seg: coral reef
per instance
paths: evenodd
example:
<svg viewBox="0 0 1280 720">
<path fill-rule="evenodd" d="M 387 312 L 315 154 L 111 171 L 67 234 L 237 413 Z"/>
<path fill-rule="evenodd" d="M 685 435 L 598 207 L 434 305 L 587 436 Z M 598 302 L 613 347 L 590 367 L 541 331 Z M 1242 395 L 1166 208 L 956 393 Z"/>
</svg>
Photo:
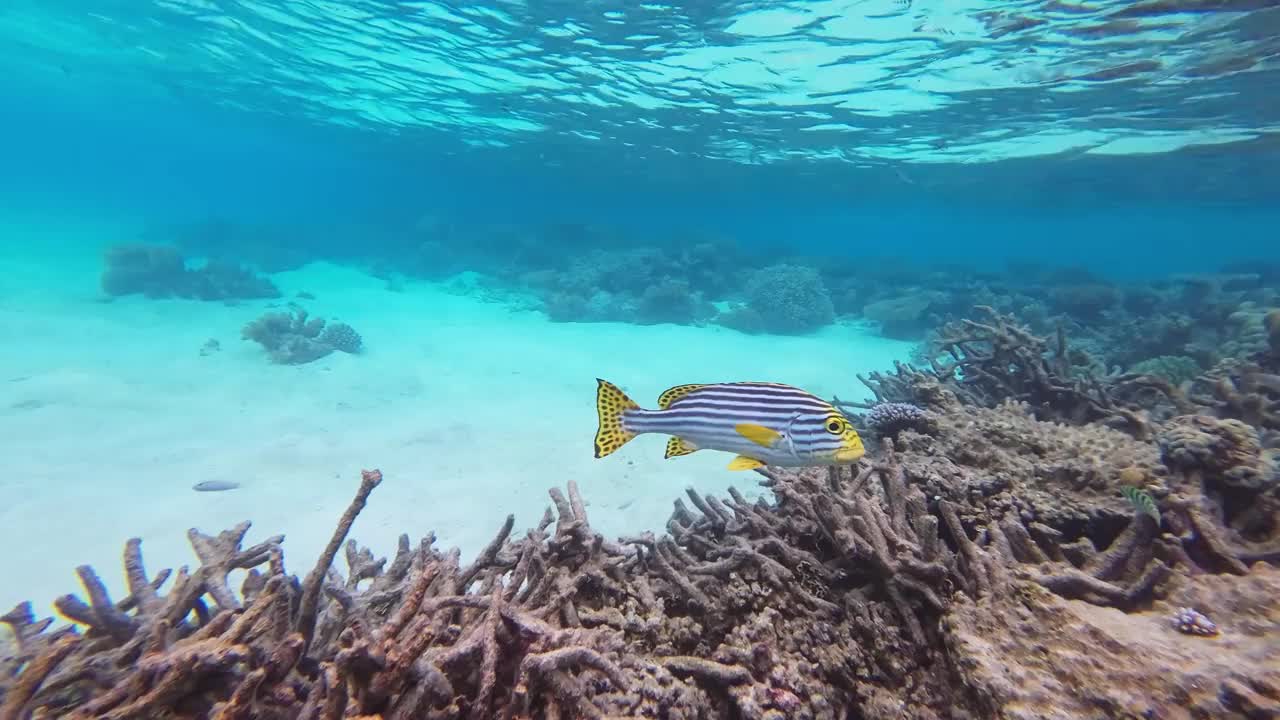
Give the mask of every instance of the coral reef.
<svg viewBox="0 0 1280 720">
<path fill-rule="evenodd" d="M 1189 521 L 1188 528 L 1206 523 L 1210 516 L 1240 544 L 1271 536 L 1280 524 L 1280 476 L 1276 461 L 1280 399 L 1280 359 L 1268 349 L 1220 364 L 1213 370 L 1176 386 L 1167 378 L 1135 373 L 1104 374 L 1087 354 L 1071 350 L 1061 332 L 1052 344 L 990 308 L 980 308 L 990 321 L 952 324 L 939 333 L 936 348 L 945 355 L 922 369 L 899 363 L 893 374 L 875 373 L 860 379 L 872 389 L 879 403 L 909 403 L 956 418 L 956 408 L 967 408 L 964 427 L 945 427 L 925 438 L 904 437 L 912 448 L 937 447 L 950 460 L 988 467 L 992 483 L 1033 474 L 1058 479 L 1071 488 L 1105 488 L 1120 467 L 1130 473 L 1133 485 L 1154 484 L 1158 496 L 1196 487 L 1195 513 L 1202 519 Z M 1019 444 L 1036 448 L 1036 469 L 1009 460 L 1020 456 L 1007 452 Z M 1082 427 L 1046 432 L 1032 420 L 1052 420 Z M 1127 443 L 1103 432 L 1102 424 L 1124 432 L 1138 442 Z M 1061 501 L 1058 512 L 1070 512 L 1073 502 L 1059 492 L 1048 504 Z M 1087 441 L 1062 444 L 1081 433 L 1089 436 Z M 982 437 L 973 437 L 965 428 L 981 429 Z M 868 404 L 842 404 L 855 409 Z"/>
<path fill-rule="evenodd" d="M 1101 422 L 1150 440 L 1160 424 L 1180 415 L 1197 414 L 1225 419 L 1237 419 L 1257 429 L 1264 448 L 1280 448 L 1280 356 L 1270 339 L 1253 343 L 1246 354 L 1221 359 L 1204 373 L 1193 358 L 1182 356 L 1155 356 L 1132 365 L 1128 372 L 1112 369 L 1093 352 L 1085 349 L 1090 343 L 1068 343 L 1066 331 L 1060 326 L 1049 336 L 1042 336 L 992 306 L 976 306 L 983 319 L 951 321 L 935 332 L 913 364 L 896 363 L 893 373 L 874 372 L 859 379 L 872 390 L 876 402 L 914 403 L 926 408 L 950 396 L 965 404 L 992 408 L 1007 398 L 1028 403 L 1038 417 L 1076 424 Z M 1259 328 L 1280 328 L 1280 320 L 1268 321 L 1260 314 Z M 851 408 L 869 408 L 869 403 L 846 403 Z"/>
<path fill-rule="evenodd" d="M 1176 356 L 1162 355 L 1138 362 L 1130 367 L 1129 372 L 1138 375 L 1146 375 L 1155 376 L 1163 379 L 1175 386 L 1179 386 L 1201 374 L 1202 369 L 1194 359 L 1187 356 Z"/>
<path fill-rule="evenodd" d="M 1168 603 L 1160 602 L 1149 611 L 1130 613 L 1058 597 L 1032 585 L 1021 584 L 1015 593 L 993 596 L 980 603 L 959 603 L 947 619 L 949 644 L 963 660 L 957 667 L 964 683 L 987 702 L 987 716 L 1013 719 L 1186 717 L 1239 718 L 1274 717 L 1280 707 L 1280 655 L 1275 635 L 1280 628 L 1280 571 L 1260 565 L 1246 578 L 1235 580 L 1206 575 L 1190 578 L 1169 599 L 1176 603 L 1180 597 L 1201 597 L 1211 602 L 1217 625 L 1229 629 L 1222 639 L 1183 634 L 1170 625 Z"/>
<path fill-rule="evenodd" d="M 281 297 L 278 288 L 269 280 L 254 274 L 239 264 L 216 260 L 198 268 L 189 268 L 181 252 L 175 247 L 164 245 L 128 244 L 115 246 L 107 250 L 105 259 L 106 265 L 101 281 L 103 291 L 112 296 L 142 294 L 150 298 L 187 298 L 203 300 L 259 299 Z"/>
<path fill-rule="evenodd" d="M 688 282 L 682 280 L 666 279 L 660 283 L 646 288 L 638 300 L 636 310 L 636 320 L 641 324 L 673 323 L 682 324 L 694 324 L 705 321 L 714 316 L 716 312 L 714 306 L 704 300 L 690 288 Z"/>
<path fill-rule="evenodd" d="M 720 271 L 729 259 L 722 248 L 706 243 L 697 243 L 691 246 L 675 248 L 641 247 L 593 248 L 565 263 L 560 256 L 525 257 L 535 268 L 517 274 L 521 282 L 533 288 L 542 300 L 544 312 L 555 322 L 586 322 L 617 321 L 650 324 L 662 323 L 699 324 L 712 318 L 717 312 L 707 298 L 727 292 L 728 285 Z"/>
<path fill-rule="evenodd" d="M 1192 404 L 1201 411 L 1216 417 L 1238 419 L 1273 435 L 1280 430 L 1280 352 L 1267 351 L 1242 359 L 1231 358 L 1221 361 L 1213 368 L 1191 382 L 1187 395 Z"/>
<path fill-rule="evenodd" d="M 1166 416 L 1192 407 L 1178 388 L 1162 377 L 1133 373 L 1110 374 L 1086 353 L 1070 348 L 1061 329 L 1052 339 L 1040 336 L 990 306 L 981 305 L 976 308 L 984 320 L 963 319 L 941 327 L 925 352 L 923 369 L 897 362 L 893 374 L 875 372 L 858 378 L 872 391 L 877 402 L 906 402 L 926 407 L 943 401 L 940 391 L 964 404 L 990 408 L 1008 400 L 1026 403 L 1038 418 L 1077 424 L 1101 422 L 1122 428 L 1141 438 L 1149 438 L 1152 432 L 1150 415 L 1153 410 Z"/>
<path fill-rule="evenodd" d="M 930 435 L 907 431 L 900 434 L 896 443 L 912 457 L 920 457 L 925 465 L 912 473 L 927 494 L 960 503 L 980 499 L 986 512 L 998 511 L 1029 515 L 1064 532 L 1074 541 L 1088 530 L 1104 541 L 1121 531 L 1135 510 L 1118 492 L 1120 483 L 1162 489 L 1169 470 L 1161 464 L 1159 451 L 1153 444 L 1139 441 L 1122 432 L 1098 425 L 1071 427 L 1036 419 L 1028 406 L 1009 401 L 995 408 L 973 408 L 936 415 L 939 428 Z M 975 479 L 962 485 L 943 479 L 969 475 Z"/>
<path fill-rule="evenodd" d="M 262 345 L 273 362 L 281 364 L 303 364 L 317 360 L 337 351 L 355 354 L 360 352 L 363 346 L 362 338 L 352 327 L 343 323 L 327 323 L 323 318 L 309 317 L 306 310 L 293 305 L 290 312 L 280 312 L 268 313 L 245 325 L 242 331 L 242 339 L 255 341 Z"/>
<path fill-rule="evenodd" d="M 861 418 L 864 426 L 880 436 L 893 436 L 906 429 L 913 429 L 928 434 L 936 428 L 936 420 L 929 412 L 915 405 L 908 403 L 885 402 L 876 404 Z"/>
<path fill-rule="evenodd" d="M 1263 717 L 1280 704 L 1280 528 L 1253 523 L 1246 537 L 1215 504 L 1225 478 L 1253 481 L 1261 452 L 1234 420 L 1183 418 L 1146 441 L 1098 424 L 1074 426 L 1038 419 L 1031 406 L 1007 398 L 992 408 L 971 405 L 935 380 L 928 432 L 902 427 L 852 469 L 760 470 L 768 495 L 750 503 L 734 488 L 722 499 L 692 491 L 676 502 L 665 532 L 608 540 L 592 528 L 577 485 L 554 489 L 542 521 L 520 534 L 511 515 L 486 547 L 466 565 L 456 550 L 438 550 L 431 533 L 415 544 L 403 535 L 393 557 L 381 559 L 345 536 L 383 475 L 368 470 L 326 549 L 304 579 L 286 572 L 279 536 L 243 549 L 248 522 L 216 536 L 188 533 L 201 566 L 148 574 L 136 538 L 125 545 L 126 598 L 110 598 L 92 567 L 77 569 L 86 596 L 64 595 L 55 605 L 76 627 L 53 628 L 23 604 L 0 619 L 12 628 L 17 645 L 0 665 L 0 719 L 51 717 L 382 718 L 919 718 Z M 331 567 L 345 548 L 346 573 Z M 228 576 L 248 571 L 237 591 Z"/>
<path fill-rule="evenodd" d="M 928 324 L 938 326 L 960 321 L 969 308 L 985 304 L 1004 316 L 1013 316 L 1034 335 L 1050 337 L 1062 330 L 1072 338 L 1075 351 L 1087 351 L 1099 376 L 1128 368 L 1130 372 L 1162 376 L 1176 385 L 1185 380 L 1193 362 L 1196 374 L 1228 358 L 1243 358 L 1268 346 L 1267 313 L 1280 303 L 1280 286 L 1269 262 L 1235 266 L 1220 272 L 1159 278 L 1145 282 L 1115 283 L 1099 277 L 1084 269 L 1063 269 L 1013 263 L 1002 272 L 981 271 L 967 267 L 918 264 L 905 261 L 878 262 L 876 273 L 860 272 L 843 259 L 810 260 L 821 271 L 840 312 L 856 314 L 879 324 L 884 334 L 912 339 Z M 1178 358 L 1176 377 L 1134 366 L 1159 357 Z"/>
<path fill-rule="evenodd" d="M 391 558 L 379 558 L 346 535 L 382 476 L 369 470 L 324 552 L 304 578 L 287 572 L 279 536 L 243 549 L 248 522 L 217 535 L 189 532 L 200 566 L 148 574 L 137 538 L 125 543 L 126 596 L 112 599 L 92 567 L 76 569 L 84 593 L 56 599 L 65 628 L 21 605 L 1 617 L 13 639 L 0 638 L 0 720 L 50 717 L 355 718 L 862 718 L 1277 717 L 1280 710 L 1280 309 L 1261 276 L 1237 272 L 1121 287 L 1080 272 L 1013 269 L 1002 275 L 887 265 L 873 275 L 834 261 L 819 269 L 799 259 L 756 265 L 715 242 L 632 248 L 596 228 L 566 226 L 548 230 L 573 253 L 553 253 L 533 234 L 497 227 L 470 251 L 535 290 L 552 319 L 697 323 L 713 317 L 707 298 L 737 301 L 715 321 L 752 332 L 805 333 L 833 321 L 837 309 L 880 321 L 886 334 L 911 335 L 938 321 L 917 363 L 860 378 L 875 395 L 875 403 L 841 403 L 878 441 L 853 469 L 760 470 L 765 496 L 751 503 L 733 487 L 721 498 L 686 490 L 663 531 L 609 540 L 592 528 L 576 484 L 550 490 L 551 507 L 526 531 L 510 515 L 488 546 L 466 564 L 458 551 L 404 535 Z M 278 362 L 296 363 L 362 347 L 358 333 L 295 309 L 262 317 L 243 330 Z M 187 270 L 179 253 L 152 247 L 121 250 L 113 286 L 164 295 Z M 431 273 L 463 260 L 431 257 Z M 977 316 L 957 318 L 950 308 L 977 306 Z"/>
<path fill-rule="evenodd" d="M 743 292 L 744 303 L 731 312 L 721 316 L 718 322 L 742 331 L 781 334 L 796 334 L 810 332 L 833 322 L 835 318 L 834 305 L 819 273 L 811 267 L 788 264 L 777 264 L 755 271 L 749 279 Z"/>
<path fill-rule="evenodd" d="M 1280 345 L 1267 314 L 1280 305 L 1280 280 L 1273 261 L 1265 258 L 1193 274 L 1124 282 L 1105 278 L 1084 268 L 1059 268 L 1014 261 L 1002 270 L 879 256 L 870 267 L 865 259 L 828 252 L 796 257 L 792 248 L 761 243 L 739 245 L 733 238 L 694 229 L 661 232 L 569 222 L 517 224 L 428 215 L 405 228 L 271 227 L 219 218 L 153 229 L 140 237 L 147 245 L 118 250 L 119 264 L 103 280 L 108 291 L 218 298 L 258 297 L 260 280 L 239 269 L 241 259 L 270 271 L 297 267 L 317 257 L 364 264 L 394 287 L 410 276 L 439 281 L 463 272 L 480 273 L 502 289 L 504 300 L 520 307 L 532 300 L 554 321 L 700 324 L 713 321 L 748 332 L 803 333 L 831 322 L 834 315 L 859 316 L 875 324 L 885 336 L 917 341 L 931 328 L 960 321 L 968 309 L 981 304 L 1016 319 L 1034 335 L 1051 338 L 1060 329 L 1073 339 L 1073 350 L 1090 355 L 1095 377 L 1127 373 L 1158 378 L 1177 386 L 1197 372 Z M 213 260 L 204 278 L 183 276 L 181 252 Z M 713 305 L 733 304 L 718 317 Z M 348 241 L 358 231 L 361 243 Z"/>
</svg>

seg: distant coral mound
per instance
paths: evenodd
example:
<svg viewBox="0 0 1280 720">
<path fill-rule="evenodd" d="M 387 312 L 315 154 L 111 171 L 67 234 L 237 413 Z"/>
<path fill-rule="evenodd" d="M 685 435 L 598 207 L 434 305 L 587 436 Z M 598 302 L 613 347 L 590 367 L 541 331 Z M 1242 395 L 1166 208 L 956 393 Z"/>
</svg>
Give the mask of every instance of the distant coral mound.
<svg viewBox="0 0 1280 720">
<path fill-rule="evenodd" d="M 719 318 L 722 324 L 746 332 L 785 334 L 801 334 L 814 331 L 835 321 L 834 304 L 820 274 L 812 267 L 789 264 L 776 264 L 757 271 L 750 276 L 743 294 L 745 302 Z"/>
<path fill-rule="evenodd" d="M 682 324 L 692 324 L 709 319 L 715 312 L 714 307 L 691 289 L 687 281 L 670 278 L 666 278 L 644 290 L 637 303 L 636 320 L 641 324 L 675 323 Z"/>
<path fill-rule="evenodd" d="M 291 312 L 268 313 L 245 325 L 242 331 L 242 338 L 257 342 L 262 345 L 273 362 L 279 364 L 304 364 L 320 359 L 336 351 L 354 354 L 360 352 L 363 346 L 362 338 L 351 326 L 344 323 L 327 324 L 323 318 L 309 316 L 306 310 L 295 306 Z"/>
<path fill-rule="evenodd" d="M 544 310 L 550 319 L 559 322 L 630 322 L 638 324 L 697 324 L 711 318 L 715 313 L 714 306 L 706 300 L 701 276 L 690 265 L 655 248 L 636 248 L 625 250 L 597 250 L 586 254 L 559 270 L 538 270 L 524 274 L 524 280 L 535 287 L 543 299 Z"/>
<path fill-rule="evenodd" d="M 239 264 L 222 261 L 211 262 L 200 268 L 189 268 L 180 250 L 173 246 L 131 243 L 113 246 L 107 250 L 105 257 L 106 267 L 100 280 L 103 291 L 112 296 L 140 294 L 150 298 L 183 298 L 205 300 L 258 299 L 280 297 L 280 290 L 268 279 L 257 275 Z"/>
<path fill-rule="evenodd" d="M 862 314 L 868 319 L 880 324 L 881 334 L 888 338 L 908 340 L 918 339 L 923 336 L 929 325 L 927 312 L 934 303 L 945 304 L 946 294 L 937 292 L 918 291 L 887 298 L 866 304 L 862 309 Z"/>
</svg>

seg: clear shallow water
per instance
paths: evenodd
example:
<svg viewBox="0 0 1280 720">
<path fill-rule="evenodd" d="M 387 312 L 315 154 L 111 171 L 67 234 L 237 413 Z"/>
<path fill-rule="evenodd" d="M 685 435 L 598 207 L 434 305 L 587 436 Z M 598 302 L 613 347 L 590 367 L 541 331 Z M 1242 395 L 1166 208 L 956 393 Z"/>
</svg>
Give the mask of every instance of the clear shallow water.
<svg viewBox="0 0 1280 720">
<path fill-rule="evenodd" d="M 829 398 L 868 399 L 857 377 L 913 357 L 927 330 L 989 301 L 1049 333 L 1067 323 L 1072 347 L 1118 371 L 1146 367 L 1175 381 L 1275 343 L 1263 328 L 1280 302 L 1280 5 L 1275 0 L 738 2 L 170 0 L 8 0 L 0 5 L 0 539 L 0 611 L 28 598 L 47 616 L 51 599 L 78 589 L 73 568 L 94 565 L 114 598 L 126 597 L 119 548 L 138 536 L 151 572 L 194 562 L 183 535 L 252 520 L 249 544 L 283 532 L 289 570 L 301 573 L 322 550 L 363 469 L 378 466 L 386 477 L 350 534 L 383 556 L 402 531 L 475 556 L 510 512 L 519 537 L 547 507 L 547 488 L 578 482 L 594 529 L 609 537 L 662 529 L 683 489 L 722 496 L 732 484 L 752 499 L 764 491 L 715 452 L 664 460 L 663 436 L 643 436 L 605 459 L 592 458 L 595 377 L 609 378 L 647 406 L 673 383 L 751 379 L 791 382 Z M 247 263 L 279 297 L 159 298 L 107 295 L 103 270 L 137 271 L 109 248 L 135 243 L 177 245 L 194 267 L 210 258 Z M 293 303 L 363 334 L 362 353 L 334 352 L 306 365 L 276 364 L 243 330 Z M 925 703 L 936 681 L 890 654 L 880 674 L 850 645 L 860 695 L 889 715 L 890 687 Z M 1173 633 L 1163 609 L 1138 618 L 1109 611 L 1081 636 L 1115 635 L 1111 657 L 1152 656 Z M 1036 441 L 1038 477 L 1068 480 L 1097 449 Z M 782 304 L 820 328 L 781 337 L 725 321 Z M 1250 604 L 1241 594 L 1207 610 L 1228 634 L 1183 659 L 1236 649 Z M 1006 480 L 962 461 L 955 474 L 974 498 Z M 1099 494 L 1094 542 L 1115 539 L 1118 498 Z M 911 637 L 890 618 L 903 607 L 872 609 L 883 649 Z M 1131 447 L 1080 473 L 1076 492 L 1116 469 Z M 1078 701 L 1109 695 L 1128 708 L 1137 696 L 1104 680 Z M 963 639 L 935 657 L 965 668 Z M 776 286 L 795 287 L 806 302 L 774 302 Z M 1214 693 L 1211 677 L 1164 676 Z M 793 625 L 761 612 L 743 628 Z M 1058 521 L 1078 526 L 1079 495 Z M 678 637 L 689 637 L 687 619 L 668 615 Z M 240 485 L 224 492 L 196 492 L 208 482 Z M 988 444 L 979 430 L 959 454 Z M 1012 446 L 1005 422 L 985 424 Z M 971 616 L 970 631 L 1003 627 Z M 0 672 L 9 638 L 0 630 Z M 1029 651 L 1042 668 L 1044 644 Z"/>
<path fill-rule="evenodd" d="M 6 219 L 0 247 L 22 272 L 0 283 L 5 309 L 25 322 L 33 284 L 59 324 L 49 336 L 78 337 L 83 317 L 132 328 L 129 304 L 101 306 L 93 280 L 105 246 L 155 235 L 155 228 L 214 219 L 253 226 L 258 247 L 341 264 L 392 266 L 422 245 L 421 227 L 440 221 L 480 229 L 451 236 L 455 252 L 502 225 L 542 239 L 527 229 L 559 224 L 603 227 L 596 240 L 678 249 L 705 238 L 732 239 L 766 263 L 798 256 L 848 259 L 847 274 L 887 274 L 902 259 L 1000 269 L 1024 259 L 1085 268 L 1103 277 L 1152 277 L 1280 258 L 1279 82 L 1280 9 L 1263 2 L 950 3 L 936 2 L 655 3 L 547 2 L 95 2 L 12 0 L 0 7 L 0 211 Z M 85 350 L 43 347 L 22 377 L 78 366 L 90 377 L 61 397 L 73 405 L 120 374 L 147 378 L 147 367 L 116 368 Z M 865 366 L 818 349 L 787 361 L 788 374 L 834 378 L 825 392 L 853 386 L 852 371 L 888 365 L 888 355 L 845 345 Z M 737 357 L 713 368 L 783 372 L 764 342 L 704 346 Z M 224 345 L 237 344 L 236 329 L 270 305 L 233 305 L 219 320 Z M 350 492 L 338 484 L 312 507 L 320 539 Z M 163 326 L 135 339 L 193 359 L 205 330 L 165 346 Z M 388 538 L 406 527 L 439 527 L 435 517 L 391 514 L 378 527 Z M 149 528 L 148 542 L 173 543 L 194 519 L 175 514 L 172 526 Z M 677 364 L 642 381 L 648 392 L 692 379 Z M 109 528 L 88 539 L 110 563 L 126 528 Z M 262 501 L 246 488 L 225 511 L 238 520 Z M 24 484 L 86 502 L 52 476 Z M 546 255 L 570 257 L 591 249 L 547 240 Z M 722 258 L 715 270 L 740 287 L 745 270 Z M 653 491 L 655 519 L 664 515 L 674 485 Z M 266 361 L 236 345 L 247 378 Z M 33 428 L 18 412 L 41 410 L 23 397 L 7 421 Z M 67 553 L 52 559 L 58 579 L 81 558 Z M 60 579 L 26 594 L 49 598 L 66 588 Z M 565 425 L 561 448 L 591 433 Z M 642 467 L 656 478 L 671 471 L 654 457 Z M 439 348 L 441 365 L 458 366 L 464 356 Z M 114 453 L 108 442 L 100 455 L 71 458 L 89 466 Z M 41 451 L 75 455 L 74 439 Z M 577 412 L 579 394 L 565 389 L 564 407 Z M 562 384 L 593 380 L 588 366 Z M 563 352 L 592 342 L 591 327 Z M 415 405 L 401 422 L 426 422 Z M 540 500 L 544 477 L 527 479 Z M 466 542 L 482 542 L 490 522 Z M 405 349 L 380 342 L 378 353 Z M 98 420 L 113 422 L 107 402 Z"/>
</svg>

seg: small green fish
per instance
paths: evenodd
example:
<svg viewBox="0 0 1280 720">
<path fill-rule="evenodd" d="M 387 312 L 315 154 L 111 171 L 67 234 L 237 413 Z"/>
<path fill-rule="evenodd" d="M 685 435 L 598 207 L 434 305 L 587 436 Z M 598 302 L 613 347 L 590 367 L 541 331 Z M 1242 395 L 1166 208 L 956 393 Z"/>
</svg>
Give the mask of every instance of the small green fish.
<svg viewBox="0 0 1280 720">
<path fill-rule="evenodd" d="M 1149 515 L 1159 526 L 1160 520 L 1160 514 L 1153 498 L 1148 492 L 1140 488 L 1129 486 L 1122 486 L 1120 489 L 1125 498 L 1131 503 L 1137 513 Z"/>
<path fill-rule="evenodd" d="M 664 457 L 683 456 L 704 448 L 737 454 L 727 467 L 732 470 L 749 470 L 765 466 L 792 467 L 853 464 L 865 454 L 863 443 L 847 417 L 833 405 L 801 389 L 777 383 L 747 382 L 679 385 L 668 389 L 659 396 L 657 410 L 644 410 L 612 383 L 598 379 L 597 402 L 599 425 L 595 440 L 595 457 L 604 458 L 638 435 L 652 433 L 671 435 Z"/>
</svg>

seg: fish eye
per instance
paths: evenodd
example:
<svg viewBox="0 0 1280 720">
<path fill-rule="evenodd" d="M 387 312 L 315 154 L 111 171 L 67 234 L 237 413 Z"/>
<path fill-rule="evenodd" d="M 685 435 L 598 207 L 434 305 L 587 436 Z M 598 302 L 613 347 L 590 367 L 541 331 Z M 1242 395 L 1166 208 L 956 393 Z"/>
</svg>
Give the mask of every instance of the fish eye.
<svg viewBox="0 0 1280 720">
<path fill-rule="evenodd" d="M 833 434 L 839 434 L 843 428 L 843 424 L 839 419 L 831 418 L 826 425 L 827 431 Z"/>
</svg>

